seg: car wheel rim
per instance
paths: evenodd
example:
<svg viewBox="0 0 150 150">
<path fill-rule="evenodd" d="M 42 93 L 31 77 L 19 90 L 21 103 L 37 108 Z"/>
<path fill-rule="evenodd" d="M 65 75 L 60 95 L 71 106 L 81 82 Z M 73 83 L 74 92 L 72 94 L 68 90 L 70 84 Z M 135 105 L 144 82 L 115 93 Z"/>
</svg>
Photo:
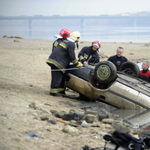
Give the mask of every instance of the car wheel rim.
<svg viewBox="0 0 150 150">
<path fill-rule="evenodd" d="M 110 68 L 106 65 L 102 65 L 98 68 L 97 72 L 97 76 L 102 80 L 108 79 L 110 76 L 111 72 Z"/>
</svg>

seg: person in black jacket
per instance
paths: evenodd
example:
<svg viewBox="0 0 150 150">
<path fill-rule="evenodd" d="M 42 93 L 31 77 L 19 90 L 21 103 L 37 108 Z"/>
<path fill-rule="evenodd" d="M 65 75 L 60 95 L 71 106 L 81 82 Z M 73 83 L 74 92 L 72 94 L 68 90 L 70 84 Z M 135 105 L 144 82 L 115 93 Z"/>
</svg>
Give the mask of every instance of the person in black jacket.
<svg viewBox="0 0 150 150">
<path fill-rule="evenodd" d="M 126 57 L 122 56 L 123 54 L 123 50 L 125 50 L 121 47 L 118 47 L 116 53 L 117 54 L 108 58 L 108 61 L 111 61 L 116 67 L 118 72 L 120 68 L 120 67 L 122 64 L 123 63 L 127 61 L 128 61 Z"/>
<path fill-rule="evenodd" d="M 100 41 L 94 41 L 93 43 L 92 41 L 92 46 L 87 47 L 83 47 L 79 53 L 78 56 L 79 59 L 82 63 L 83 64 L 85 65 L 98 63 L 100 59 L 99 60 L 99 56 L 97 52 L 98 50 L 101 46 L 102 45 L 98 42 Z"/>
<path fill-rule="evenodd" d="M 76 40 L 74 35 L 73 35 L 70 37 L 71 32 L 67 29 L 62 29 L 57 37 L 58 39 L 54 42 L 53 46 L 54 45 L 53 50 L 46 63 L 51 67 L 51 78 L 52 76 L 51 82 L 50 95 L 57 96 L 65 96 L 65 84 L 64 86 L 65 78 L 65 70 L 70 63 L 71 62 L 73 63 L 75 67 L 79 67 L 83 66 L 81 63 L 76 60 L 74 49 L 75 49 L 75 40 Z M 55 45 L 56 42 L 57 45 Z"/>
</svg>

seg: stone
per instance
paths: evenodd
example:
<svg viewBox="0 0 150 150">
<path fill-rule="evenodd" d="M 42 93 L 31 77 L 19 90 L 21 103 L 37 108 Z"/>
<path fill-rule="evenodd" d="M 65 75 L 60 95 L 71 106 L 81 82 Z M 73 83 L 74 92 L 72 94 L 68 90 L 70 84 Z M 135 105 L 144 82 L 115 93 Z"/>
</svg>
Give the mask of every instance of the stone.
<svg viewBox="0 0 150 150">
<path fill-rule="evenodd" d="M 115 130 L 116 129 L 108 129 L 104 131 L 107 132 L 109 134 L 113 134 Z"/>
<path fill-rule="evenodd" d="M 108 115 L 102 114 L 98 114 L 98 120 L 101 121 L 103 119 L 108 118 Z"/>
<path fill-rule="evenodd" d="M 77 125 L 81 125 L 83 120 L 78 120 L 76 121 Z"/>
<path fill-rule="evenodd" d="M 52 105 L 48 103 L 44 103 L 44 105 L 50 106 Z"/>
<path fill-rule="evenodd" d="M 64 114 L 62 117 L 63 120 L 69 121 L 73 119 L 73 114 L 71 113 L 67 114 Z"/>
<path fill-rule="evenodd" d="M 70 109 L 69 113 L 74 113 L 76 111 L 74 109 Z"/>
<path fill-rule="evenodd" d="M 57 121 L 53 119 L 52 120 L 48 120 L 47 123 L 56 124 L 57 124 Z"/>
<path fill-rule="evenodd" d="M 136 134 L 140 135 L 143 131 L 143 129 L 134 129 L 130 131 L 130 134 Z M 145 129 L 144 131 L 146 131 Z"/>
<path fill-rule="evenodd" d="M 99 127 L 101 126 L 97 123 L 99 122 L 93 122 L 91 125 L 91 127 Z"/>
<path fill-rule="evenodd" d="M 95 120 L 96 116 L 95 115 L 87 114 L 84 119 L 87 123 L 93 123 Z"/>
<path fill-rule="evenodd" d="M 106 124 L 105 127 L 107 129 L 112 129 L 113 128 L 110 124 Z"/>
<path fill-rule="evenodd" d="M 40 119 L 36 116 L 34 116 L 33 119 L 37 120 Z"/>
<path fill-rule="evenodd" d="M 84 114 L 85 115 L 89 114 L 96 115 L 97 115 L 97 111 L 92 111 L 86 110 Z"/>
<path fill-rule="evenodd" d="M 68 126 L 69 125 L 65 126 L 64 127 L 62 130 L 63 132 L 68 133 L 72 135 L 79 135 L 79 133 L 78 129 L 74 128 L 76 127 Z"/>
<path fill-rule="evenodd" d="M 29 107 L 32 108 L 36 109 L 36 103 L 35 102 L 31 102 L 33 103 L 29 104 Z"/>
<path fill-rule="evenodd" d="M 50 114 L 52 113 L 47 110 L 43 110 L 45 109 L 41 110 L 42 114 Z"/>
<path fill-rule="evenodd" d="M 81 125 L 82 127 L 87 128 L 92 126 L 89 124 L 84 120 Z"/>
<path fill-rule="evenodd" d="M 56 110 L 50 110 L 51 113 L 54 114 L 58 111 Z"/>
<path fill-rule="evenodd" d="M 121 119 L 119 115 L 113 115 L 112 119 L 113 118 L 115 120 L 117 120 L 122 121 L 122 117 Z"/>
<path fill-rule="evenodd" d="M 114 129 L 121 132 L 128 133 L 130 132 L 130 128 L 126 126 L 121 122 L 113 122 L 112 125 Z"/>
<path fill-rule="evenodd" d="M 70 123 L 75 124 L 77 124 L 77 121 L 73 120 L 71 120 Z"/>
<path fill-rule="evenodd" d="M 101 122 L 108 124 L 112 124 L 114 121 L 114 119 L 109 118 L 107 119 L 102 119 Z"/>
<path fill-rule="evenodd" d="M 63 111 L 58 112 L 54 113 L 55 116 L 59 118 L 63 118 L 61 117 L 66 113 Z"/>
<path fill-rule="evenodd" d="M 19 40 L 14 40 L 14 42 L 19 42 Z"/>
<path fill-rule="evenodd" d="M 84 116 L 83 114 L 78 112 L 74 112 L 73 114 L 73 118 L 71 119 L 78 121 L 78 120 L 82 120 Z"/>
<path fill-rule="evenodd" d="M 40 118 L 42 121 L 49 120 L 49 117 L 47 116 L 41 116 Z"/>
</svg>

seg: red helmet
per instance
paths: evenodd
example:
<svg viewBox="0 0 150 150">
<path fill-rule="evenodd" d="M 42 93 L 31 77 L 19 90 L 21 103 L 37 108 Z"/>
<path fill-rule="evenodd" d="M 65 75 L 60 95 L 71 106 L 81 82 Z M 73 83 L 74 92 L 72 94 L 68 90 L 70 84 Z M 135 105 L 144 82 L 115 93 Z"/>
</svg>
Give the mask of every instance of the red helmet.
<svg viewBox="0 0 150 150">
<path fill-rule="evenodd" d="M 70 36 L 71 32 L 67 29 L 65 29 L 65 28 L 61 30 L 59 34 L 61 37 L 66 38 Z"/>
<path fill-rule="evenodd" d="M 92 44 L 92 46 L 98 48 L 98 50 L 101 46 L 100 42 L 98 41 L 93 41 Z"/>
</svg>

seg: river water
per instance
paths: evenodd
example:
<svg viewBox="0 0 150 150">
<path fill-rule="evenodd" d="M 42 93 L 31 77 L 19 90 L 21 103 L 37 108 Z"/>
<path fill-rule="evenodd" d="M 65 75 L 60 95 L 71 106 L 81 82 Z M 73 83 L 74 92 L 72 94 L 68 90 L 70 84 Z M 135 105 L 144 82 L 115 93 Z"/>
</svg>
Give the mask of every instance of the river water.
<svg viewBox="0 0 150 150">
<path fill-rule="evenodd" d="M 83 28 L 82 28 L 78 26 L 69 26 L 61 27 L 57 26 L 55 27 L 32 27 L 32 29 L 30 29 L 27 27 L 0 27 L 0 37 L 3 37 L 4 35 L 15 36 L 19 36 L 26 39 L 40 39 L 55 40 L 54 35 L 58 34 L 62 28 L 68 28 L 71 32 L 75 31 L 79 31 L 81 34 L 81 41 L 91 41 L 98 40 L 101 42 L 124 42 L 143 43 L 149 43 L 150 41 L 150 27 L 114 27 L 108 26 L 104 27 L 92 26 L 86 26 Z"/>
</svg>

